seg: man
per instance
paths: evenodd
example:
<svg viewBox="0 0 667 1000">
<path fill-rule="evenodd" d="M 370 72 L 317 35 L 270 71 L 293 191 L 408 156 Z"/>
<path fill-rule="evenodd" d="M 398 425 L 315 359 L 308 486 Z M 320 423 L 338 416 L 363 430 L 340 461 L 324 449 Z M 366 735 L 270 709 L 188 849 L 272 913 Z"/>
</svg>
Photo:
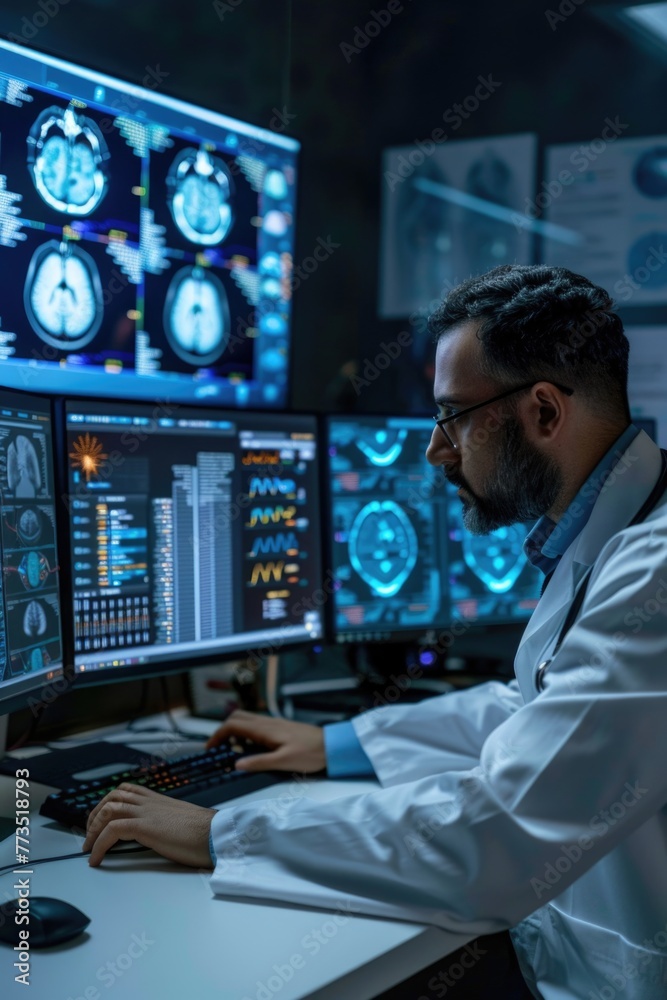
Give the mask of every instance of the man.
<svg viewBox="0 0 667 1000">
<path fill-rule="evenodd" d="M 606 292 L 560 267 L 502 266 L 455 289 L 431 319 L 437 341 L 435 395 L 440 414 L 426 455 L 459 489 L 468 529 L 477 532 L 540 517 L 527 542 L 527 554 L 548 576 L 547 588 L 524 634 L 515 662 L 516 680 L 507 685 L 494 682 L 413 705 L 382 708 L 325 729 L 237 712 L 214 736 L 214 743 L 234 733 L 250 735 L 273 749 L 239 764 L 249 770 L 275 768 L 305 772 L 376 773 L 383 788 L 340 805 L 300 800 L 267 814 L 257 805 L 232 804 L 215 813 L 124 785 L 107 797 L 91 815 L 86 845 L 95 866 L 117 839 L 136 839 L 174 860 L 205 868 L 218 858 L 211 885 L 219 893 L 271 897 L 325 907 L 350 898 L 361 912 L 412 919 L 483 935 L 510 928 L 524 977 L 535 996 L 546 1000 L 665 999 L 667 988 L 667 511 L 661 451 L 630 423 L 626 391 L 628 343 Z M 586 578 L 587 592 L 575 621 L 558 643 L 575 592 Z"/>
</svg>

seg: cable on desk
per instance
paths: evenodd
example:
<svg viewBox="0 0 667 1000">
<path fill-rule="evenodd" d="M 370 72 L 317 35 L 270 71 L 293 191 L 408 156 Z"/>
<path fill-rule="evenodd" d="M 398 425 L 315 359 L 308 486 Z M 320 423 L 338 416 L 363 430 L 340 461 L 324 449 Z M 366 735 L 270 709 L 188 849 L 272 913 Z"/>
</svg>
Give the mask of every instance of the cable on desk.
<svg viewBox="0 0 667 1000">
<path fill-rule="evenodd" d="M 31 868 L 36 865 L 49 862 L 79 858 L 89 858 L 89 853 L 79 852 L 70 854 L 32 860 L 24 867 Z M 136 847 L 112 850 L 107 851 L 107 855 L 118 855 L 145 852 L 152 849 L 140 845 Z M 0 876 L 6 873 L 20 871 L 21 867 L 17 862 L 13 864 L 0 867 Z"/>
</svg>

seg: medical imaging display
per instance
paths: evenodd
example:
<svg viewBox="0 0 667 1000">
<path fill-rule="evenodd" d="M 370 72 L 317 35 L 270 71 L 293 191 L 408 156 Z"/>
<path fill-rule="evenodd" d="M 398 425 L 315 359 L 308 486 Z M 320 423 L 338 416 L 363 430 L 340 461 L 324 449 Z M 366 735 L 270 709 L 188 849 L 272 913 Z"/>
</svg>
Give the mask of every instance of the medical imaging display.
<svg viewBox="0 0 667 1000">
<path fill-rule="evenodd" d="M 321 586 L 317 438 L 313 417 L 185 408 L 176 404 L 151 405 L 69 401 L 66 408 L 71 554 L 75 635 L 75 670 L 94 678 L 118 669 L 161 670 L 167 660 L 187 660 L 261 648 L 269 650 L 322 637 L 322 607 L 311 597 Z"/>
<path fill-rule="evenodd" d="M 336 416 L 328 421 L 328 502 L 331 525 L 332 568 L 335 580 L 334 605 L 336 640 L 388 640 L 397 636 L 423 638 L 461 619 L 480 625 L 526 621 L 537 603 L 542 576 L 528 562 L 522 548 L 527 528 L 520 524 L 482 536 L 473 536 L 463 528 L 461 502 L 440 471 L 429 466 L 424 455 L 434 426 L 429 419 L 412 417 Z"/>
<path fill-rule="evenodd" d="M 63 665 L 60 616 L 58 551 L 56 538 L 54 476 L 50 405 L 47 399 L 0 389 L 0 543 L 2 566 L 0 582 L 0 701 L 24 691 L 35 690 L 61 674 Z"/>
<path fill-rule="evenodd" d="M 444 490 L 436 484 L 434 471 L 425 463 L 424 452 L 430 436 L 430 428 L 422 419 L 348 418 L 331 418 L 329 425 L 329 497 L 333 551 L 332 568 L 335 580 L 335 628 L 340 640 L 389 638 L 395 631 L 418 631 L 448 623 L 448 611 L 439 568 L 444 565 L 445 539 L 439 508 L 444 503 Z"/>
<path fill-rule="evenodd" d="M 453 618 L 485 622 L 524 622 L 530 617 L 539 599 L 543 575 L 528 562 L 523 550 L 523 544 L 528 530 L 522 523 L 500 528 L 489 535 L 474 535 L 463 527 L 461 503 L 453 486 L 447 483 L 447 563 L 443 571 L 446 578 Z"/>
<path fill-rule="evenodd" d="M 6 385 L 50 392 L 140 399 L 161 396 L 182 402 L 279 409 L 287 400 L 298 141 L 164 96 L 158 89 L 142 89 L 0 40 L 0 262 L 5 280 L 5 295 L 0 306 L 0 377 Z"/>
</svg>

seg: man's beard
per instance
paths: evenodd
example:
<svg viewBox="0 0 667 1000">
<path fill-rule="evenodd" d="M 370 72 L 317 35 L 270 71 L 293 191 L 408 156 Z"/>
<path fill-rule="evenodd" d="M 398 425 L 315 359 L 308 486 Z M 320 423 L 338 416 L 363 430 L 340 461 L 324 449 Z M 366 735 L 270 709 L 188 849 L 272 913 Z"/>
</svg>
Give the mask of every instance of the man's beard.
<svg viewBox="0 0 667 1000">
<path fill-rule="evenodd" d="M 465 479 L 455 471 L 446 474 L 447 481 L 466 490 L 460 498 L 463 506 L 463 524 L 472 534 L 485 535 L 500 527 L 537 519 L 553 507 L 562 490 L 563 477 L 559 466 L 527 441 L 520 424 L 515 418 L 511 418 L 500 433 L 501 439 L 496 441 L 495 463 L 484 486 L 484 497 L 480 497 L 471 490 Z"/>
</svg>

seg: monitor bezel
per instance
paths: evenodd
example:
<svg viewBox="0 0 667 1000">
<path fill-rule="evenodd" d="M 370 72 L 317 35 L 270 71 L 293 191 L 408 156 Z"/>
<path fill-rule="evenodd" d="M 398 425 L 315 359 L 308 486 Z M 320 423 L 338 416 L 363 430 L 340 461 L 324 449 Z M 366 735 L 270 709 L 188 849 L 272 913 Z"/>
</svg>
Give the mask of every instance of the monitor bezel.
<svg viewBox="0 0 667 1000">
<path fill-rule="evenodd" d="M 87 99 L 94 102 L 94 88 L 99 85 L 116 89 L 137 103 L 129 114 L 134 115 L 141 114 L 144 101 L 147 109 L 162 105 L 174 114 L 183 116 L 183 130 L 188 131 L 188 120 L 196 119 L 204 129 L 207 123 L 217 129 L 228 128 L 248 138 L 280 148 L 294 155 L 297 179 L 294 203 L 294 237 L 292 250 L 293 266 L 296 262 L 297 243 L 299 236 L 296 225 L 300 210 L 301 141 L 293 136 L 225 114 L 205 105 L 186 101 L 168 92 L 160 81 L 159 89 L 151 89 L 121 76 L 114 76 L 89 64 L 81 64 L 57 55 L 52 50 L 37 48 L 33 45 L 13 42 L 4 34 L 0 34 L 0 50 L 4 63 L 1 70 L 4 75 L 11 75 L 13 68 L 25 59 L 33 60 L 35 67 L 35 81 L 40 70 L 44 80 L 34 86 L 48 86 L 47 68 L 52 67 L 64 73 L 89 82 L 91 91 Z M 253 411 L 282 412 L 289 408 L 292 400 L 293 383 L 294 328 L 295 302 L 293 288 L 290 297 L 290 312 L 284 399 L 260 404 L 255 399 L 250 407 L 241 402 L 227 401 L 217 404 L 219 408 Z M 146 376 L 145 397 L 140 386 L 130 395 L 133 401 L 142 402 L 159 381 L 159 374 L 153 383 L 152 377 Z M 204 408 L 216 407 L 216 402 L 209 397 L 188 398 L 183 400 L 183 405 Z M 124 398 L 116 394 L 107 396 L 103 383 L 116 376 L 100 376 L 100 385 L 95 385 L 95 391 L 103 398 L 120 400 Z M 62 394 L 58 387 L 38 388 L 37 393 L 56 398 Z M 263 383 L 257 377 L 254 363 L 251 384 L 261 388 Z M 169 380 L 158 386 L 163 395 L 169 392 Z M 231 384 L 226 379 L 216 379 L 214 383 Z M 77 397 L 80 392 L 67 392 L 68 397 Z M 15 76 L 24 78 L 20 71 L 14 68 Z M 9 386 L 17 391 L 21 391 L 20 387 Z M 0 380 L 3 368 L 0 364 Z"/>
<path fill-rule="evenodd" d="M 33 701 L 36 705 L 45 703 L 45 696 L 47 692 L 57 695 L 70 688 L 72 673 L 71 662 L 68 656 L 68 635 L 69 625 L 66 614 L 66 607 L 63 601 L 63 541 L 59 526 L 57 497 L 59 492 L 58 447 L 56 437 L 56 424 L 53 397 L 47 394 L 10 387 L 0 384 L 0 397 L 5 393 L 28 399 L 42 401 L 48 411 L 50 419 L 53 467 L 54 505 L 56 519 L 55 532 L 59 569 L 58 575 L 59 591 L 62 662 L 55 670 L 55 676 L 45 678 L 37 684 L 4 693 L 0 685 L 0 716 L 26 709 L 34 710 Z"/>
</svg>

